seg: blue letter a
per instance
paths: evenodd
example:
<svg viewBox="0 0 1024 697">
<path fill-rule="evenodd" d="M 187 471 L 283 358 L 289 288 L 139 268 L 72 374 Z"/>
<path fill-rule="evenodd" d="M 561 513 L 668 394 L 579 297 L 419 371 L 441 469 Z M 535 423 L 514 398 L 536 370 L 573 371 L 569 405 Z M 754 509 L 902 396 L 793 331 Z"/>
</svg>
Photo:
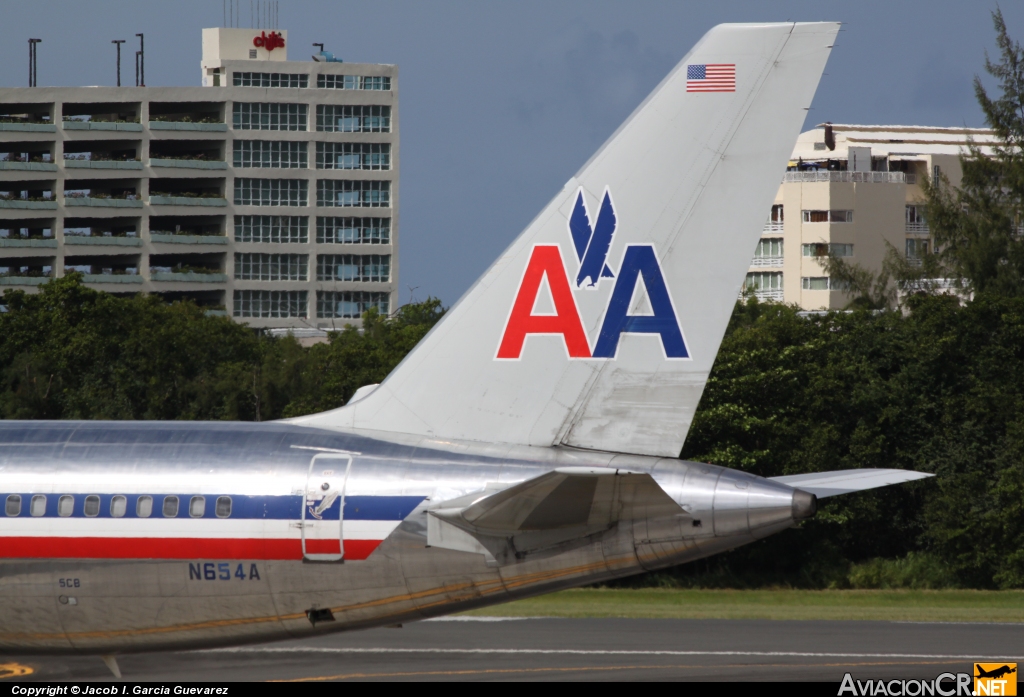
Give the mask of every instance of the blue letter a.
<svg viewBox="0 0 1024 697">
<path fill-rule="evenodd" d="M 594 358 L 614 358 L 621 333 L 648 334 L 659 334 L 667 358 L 688 358 L 689 356 L 653 246 L 647 245 L 629 245 L 626 250 L 596 346 L 592 354 Z M 654 315 L 627 315 L 639 276 L 642 276 Z"/>
</svg>

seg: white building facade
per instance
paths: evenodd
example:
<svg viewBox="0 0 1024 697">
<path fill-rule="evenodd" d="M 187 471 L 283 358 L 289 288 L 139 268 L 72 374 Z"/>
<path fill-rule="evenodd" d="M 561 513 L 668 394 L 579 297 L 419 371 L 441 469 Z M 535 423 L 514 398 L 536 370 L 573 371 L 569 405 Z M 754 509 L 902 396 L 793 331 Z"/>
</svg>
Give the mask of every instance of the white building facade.
<svg viewBox="0 0 1024 697">
<path fill-rule="evenodd" d="M 287 60 L 287 31 L 218 28 L 203 30 L 202 87 L 0 88 L 0 289 L 11 287 L 33 292 L 50 278 L 78 270 L 89 287 L 118 294 L 153 293 L 170 300 L 191 298 L 213 314 L 225 314 L 254 327 L 313 335 L 348 324 L 358 325 L 361 314 L 371 306 L 386 314 L 395 309 L 397 282 L 399 132 L 396 65 Z"/>
<path fill-rule="evenodd" d="M 880 271 L 889 243 L 913 263 L 934 248 L 925 216 L 925 198 L 920 185 L 923 177 L 943 173 L 955 187 L 961 183 L 960 154 L 966 151 L 969 139 L 982 147 L 993 140 L 993 133 L 986 129 L 879 126 L 829 124 L 800 134 L 747 275 L 747 289 L 762 299 L 796 304 L 807 310 L 844 308 L 852 299 L 840 288 L 835 288 L 822 267 L 821 257 L 829 251 L 874 272 Z"/>
</svg>

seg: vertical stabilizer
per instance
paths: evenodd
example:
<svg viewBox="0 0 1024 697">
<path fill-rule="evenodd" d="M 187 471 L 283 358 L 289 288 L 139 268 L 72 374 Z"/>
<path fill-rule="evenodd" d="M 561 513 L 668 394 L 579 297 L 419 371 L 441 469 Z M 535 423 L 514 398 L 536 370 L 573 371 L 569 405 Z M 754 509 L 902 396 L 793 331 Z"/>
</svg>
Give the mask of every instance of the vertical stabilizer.
<svg viewBox="0 0 1024 697">
<path fill-rule="evenodd" d="M 677 456 L 706 382 L 755 247 L 839 27 L 837 23 L 720 25 L 711 30 L 558 194 L 398 368 L 374 391 L 350 406 L 293 421 L 322 428 L 362 428 L 459 439 L 547 446 L 561 444 L 615 452 Z"/>
</svg>

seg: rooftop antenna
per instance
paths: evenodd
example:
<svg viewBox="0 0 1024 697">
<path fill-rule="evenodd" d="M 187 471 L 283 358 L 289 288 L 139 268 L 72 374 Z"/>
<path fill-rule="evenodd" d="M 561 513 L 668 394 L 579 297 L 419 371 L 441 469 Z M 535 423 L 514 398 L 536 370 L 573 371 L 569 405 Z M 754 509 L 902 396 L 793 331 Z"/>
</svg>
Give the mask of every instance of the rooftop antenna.
<svg viewBox="0 0 1024 697">
<path fill-rule="evenodd" d="M 113 40 L 110 42 L 116 45 L 117 65 L 117 86 L 120 87 L 121 85 L 121 73 L 120 69 L 121 63 L 121 44 L 125 43 L 125 40 Z"/>
<path fill-rule="evenodd" d="M 145 87 L 144 66 L 144 33 L 137 33 L 136 36 L 140 38 L 140 49 L 136 53 L 136 86 Z"/>
<path fill-rule="evenodd" d="M 36 44 L 41 42 L 43 40 L 36 38 L 28 38 L 29 48 L 29 86 L 33 87 L 37 86 L 37 51 Z"/>
</svg>

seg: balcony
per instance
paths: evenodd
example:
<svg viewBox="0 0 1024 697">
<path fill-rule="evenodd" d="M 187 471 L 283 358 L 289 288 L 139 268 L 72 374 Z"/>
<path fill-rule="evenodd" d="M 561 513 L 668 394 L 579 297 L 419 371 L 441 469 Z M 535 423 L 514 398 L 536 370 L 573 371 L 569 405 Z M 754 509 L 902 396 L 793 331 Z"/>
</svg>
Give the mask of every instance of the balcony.
<svg viewBox="0 0 1024 697">
<path fill-rule="evenodd" d="M 0 171 L 36 171 L 53 172 L 57 171 L 56 163 L 39 160 L 35 161 L 4 160 L 0 162 Z"/>
<path fill-rule="evenodd" d="M 87 103 L 63 103 L 62 108 L 62 128 L 67 131 L 139 132 L 143 130 L 139 118 L 141 104 L 137 103 Z"/>
<path fill-rule="evenodd" d="M 95 284 L 99 283 L 108 284 L 141 284 L 145 281 L 142 276 L 135 274 L 101 273 L 99 274 L 83 274 L 82 280 L 84 283 Z"/>
<path fill-rule="evenodd" d="M 776 234 L 784 232 L 784 223 L 780 221 L 780 222 L 773 221 L 769 221 L 765 223 L 761 234 L 777 233 Z"/>
<path fill-rule="evenodd" d="M 751 260 L 750 267 L 782 267 L 784 258 L 783 256 L 768 256 L 764 257 L 755 257 Z"/>
<path fill-rule="evenodd" d="M 95 246 L 112 246 L 135 247 L 142 246 L 142 240 L 136 237 L 118 236 L 107 236 L 67 235 L 66 233 L 64 241 L 66 246 L 92 245 Z"/>
<path fill-rule="evenodd" d="M 137 170 L 143 170 L 143 163 L 136 161 L 95 160 L 87 160 L 65 159 L 65 168 L 84 169 L 91 169 L 96 170 L 100 169 Z"/>
<path fill-rule="evenodd" d="M 203 283 L 226 283 L 229 277 L 224 273 L 193 271 L 158 271 L 151 273 L 151 280 L 155 282 L 180 282 Z"/>
<path fill-rule="evenodd" d="M 0 121 L 0 132 L 7 131 L 30 132 L 39 132 L 56 133 L 56 127 L 53 123 L 18 121 L 9 121 L 11 122 Z"/>
<path fill-rule="evenodd" d="M 37 286 L 45 284 L 51 280 L 51 276 L 38 276 L 8 275 L 0 274 L 0 285 L 7 286 Z"/>
<path fill-rule="evenodd" d="M 223 252 L 204 251 L 203 253 L 196 253 L 200 250 L 183 250 L 172 253 L 151 254 L 149 261 L 151 281 L 158 282 L 193 283 L 207 284 L 228 282 L 228 277 L 223 271 L 225 256 Z"/>
<path fill-rule="evenodd" d="M 62 124 L 64 130 L 116 131 L 127 132 L 142 132 L 143 128 L 141 123 L 124 121 L 120 122 L 90 121 L 71 118 L 66 118 Z"/>
<path fill-rule="evenodd" d="M 227 205 L 227 200 L 219 196 L 182 196 L 160 195 L 154 194 L 150 196 L 149 204 L 154 205 L 202 206 L 207 206 L 222 207 Z"/>
<path fill-rule="evenodd" d="M 815 182 L 838 183 L 882 183 L 901 184 L 906 183 L 906 175 L 902 172 L 861 172 L 839 171 L 802 171 L 798 172 L 785 172 L 783 183 L 810 183 Z"/>
<path fill-rule="evenodd" d="M 8 103 L 0 106 L 0 131 L 56 133 L 56 128 L 53 122 L 53 103 Z"/>
<path fill-rule="evenodd" d="M 208 161 L 192 159 L 151 158 L 148 164 L 152 167 L 164 167 L 193 169 L 212 170 L 223 170 L 227 169 L 227 163 L 223 161 Z"/>
<path fill-rule="evenodd" d="M 56 201 L 50 199 L 34 198 L 30 199 L 10 198 L 4 198 L 0 197 L 0 209 L 19 209 L 42 210 L 56 210 L 57 206 Z"/>
<path fill-rule="evenodd" d="M 57 239 L 38 237 L 34 238 L 30 237 L 7 237 L 5 238 L 0 238 L 0 248 L 57 248 Z"/>
<path fill-rule="evenodd" d="M 0 260 L 0 285 L 9 286 L 38 286 L 47 283 L 53 276 L 52 258 L 38 258 L 8 259 Z"/>
<path fill-rule="evenodd" d="M 66 194 L 65 201 L 65 207 L 93 207 L 116 208 L 143 208 L 144 202 L 135 198 L 121 197 L 114 197 L 107 195 L 98 195 L 94 196 L 86 195 L 82 195 Z"/>
<path fill-rule="evenodd" d="M 145 280 L 138 274 L 138 257 L 134 255 L 128 255 L 116 256 L 106 255 L 104 256 L 89 256 L 65 257 L 65 274 L 76 272 L 82 274 L 84 283 L 121 284 L 141 284 Z"/>
<path fill-rule="evenodd" d="M 905 226 L 905 231 L 907 234 L 924 235 L 930 235 L 930 230 L 927 223 L 911 223 L 907 222 Z"/>
<path fill-rule="evenodd" d="M 227 124 L 220 122 L 197 122 L 175 121 L 149 121 L 149 130 L 183 131 L 227 132 Z"/>
<path fill-rule="evenodd" d="M 780 289 L 772 289 L 770 290 L 756 290 L 754 293 L 758 300 L 762 302 L 768 301 L 779 302 L 783 302 L 784 298 L 784 292 Z"/>
<path fill-rule="evenodd" d="M 228 241 L 226 237 L 222 235 L 195 235 L 172 233 L 159 233 L 150 233 L 150 240 L 155 243 L 177 244 L 200 245 L 226 245 Z"/>
<path fill-rule="evenodd" d="M 150 205 L 157 205 L 217 207 L 223 207 L 227 205 L 227 200 L 223 195 L 224 182 L 223 178 L 205 178 L 190 177 L 186 178 L 169 178 L 151 179 L 150 184 Z"/>
</svg>

